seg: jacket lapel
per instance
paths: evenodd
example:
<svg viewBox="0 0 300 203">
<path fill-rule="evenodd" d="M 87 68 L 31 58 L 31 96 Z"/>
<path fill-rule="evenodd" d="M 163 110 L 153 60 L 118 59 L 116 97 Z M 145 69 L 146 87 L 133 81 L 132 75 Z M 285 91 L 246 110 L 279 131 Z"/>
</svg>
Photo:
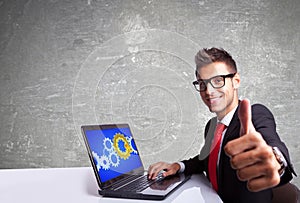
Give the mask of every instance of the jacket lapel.
<svg viewBox="0 0 300 203">
<path fill-rule="evenodd" d="M 227 130 L 225 134 L 222 147 L 224 147 L 228 141 L 233 139 L 237 138 L 237 135 L 239 135 L 240 127 L 240 122 L 238 116 L 238 109 L 237 109 L 234 114 L 232 119 L 228 127 L 227 126 Z"/>
</svg>

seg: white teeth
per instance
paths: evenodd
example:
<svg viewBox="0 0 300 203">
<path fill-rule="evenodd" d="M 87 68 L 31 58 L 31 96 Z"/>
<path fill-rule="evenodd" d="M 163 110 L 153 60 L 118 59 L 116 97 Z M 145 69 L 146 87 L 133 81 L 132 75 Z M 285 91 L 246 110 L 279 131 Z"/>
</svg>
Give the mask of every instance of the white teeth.
<svg viewBox="0 0 300 203">
<path fill-rule="evenodd" d="M 221 97 L 208 98 L 207 99 L 208 102 L 212 102 L 216 101 L 222 97 L 220 96 Z"/>
<path fill-rule="evenodd" d="M 217 97 L 213 98 L 206 98 L 209 100 L 214 100 L 219 98 Z"/>
</svg>

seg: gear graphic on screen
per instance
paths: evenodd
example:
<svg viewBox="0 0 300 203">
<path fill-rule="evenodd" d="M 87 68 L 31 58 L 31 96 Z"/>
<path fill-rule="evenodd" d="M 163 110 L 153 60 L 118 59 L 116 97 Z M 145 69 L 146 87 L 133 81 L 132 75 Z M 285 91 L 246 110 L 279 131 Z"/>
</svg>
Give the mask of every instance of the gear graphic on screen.
<svg viewBox="0 0 300 203">
<path fill-rule="evenodd" d="M 108 151 L 112 151 L 113 149 L 113 145 L 112 141 L 108 138 L 105 138 L 103 141 L 104 149 L 106 149 Z"/>
<path fill-rule="evenodd" d="M 137 149 L 136 150 L 134 143 L 133 145 L 133 141 L 132 137 L 126 137 L 127 140 L 131 148 L 133 153 L 138 154 Z"/>
<path fill-rule="evenodd" d="M 133 151 L 129 143 L 123 134 L 119 133 L 116 133 L 114 136 L 113 141 L 113 145 L 115 150 L 119 156 L 121 158 L 125 160 L 129 158 L 131 152 Z"/>
<path fill-rule="evenodd" d="M 100 165 L 104 170 L 108 170 L 110 167 L 110 162 L 108 157 L 104 155 L 102 155 L 99 160 L 100 164 Z"/>
<path fill-rule="evenodd" d="M 96 159 L 96 166 L 98 171 L 99 171 L 101 166 L 100 165 L 100 158 L 96 152 L 92 151 L 92 155 L 94 159 L 95 161 Z"/>
<path fill-rule="evenodd" d="M 112 166 L 114 167 L 118 167 L 118 166 L 120 162 L 119 156 L 117 155 L 115 151 L 112 151 L 109 155 L 109 159 Z"/>
</svg>

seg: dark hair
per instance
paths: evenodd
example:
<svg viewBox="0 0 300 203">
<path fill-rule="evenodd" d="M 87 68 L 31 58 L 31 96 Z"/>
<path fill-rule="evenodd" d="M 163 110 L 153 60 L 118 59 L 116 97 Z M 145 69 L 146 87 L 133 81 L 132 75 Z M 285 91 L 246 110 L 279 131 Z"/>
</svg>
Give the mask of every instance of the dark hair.
<svg viewBox="0 0 300 203">
<path fill-rule="evenodd" d="M 222 62 L 224 63 L 235 72 L 237 72 L 237 70 L 236 63 L 228 52 L 221 48 L 219 48 L 219 49 L 214 47 L 209 49 L 206 48 L 202 49 L 197 53 L 195 57 L 196 69 L 195 73 L 197 78 L 198 69 L 202 67 L 211 63 L 218 62 Z"/>
</svg>

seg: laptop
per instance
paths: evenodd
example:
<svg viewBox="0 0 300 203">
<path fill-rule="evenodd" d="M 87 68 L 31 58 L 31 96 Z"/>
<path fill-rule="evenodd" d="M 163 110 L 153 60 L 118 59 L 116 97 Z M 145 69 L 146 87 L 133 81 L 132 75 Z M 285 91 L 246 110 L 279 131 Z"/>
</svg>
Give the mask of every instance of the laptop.
<svg viewBox="0 0 300 203">
<path fill-rule="evenodd" d="M 160 173 L 155 180 L 148 180 L 147 175 L 142 162 L 135 142 L 129 126 L 128 124 L 111 124 L 107 125 L 94 125 L 82 126 L 81 128 L 85 143 L 88 153 L 99 187 L 98 191 L 100 195 L 107 197 L 154 200 L 162 200 L 164 199 L 177 188 L 189 179 L 190 177 L 183 174 L 177 174 L 173 176 L 163 177 Z"/>
</svg>

